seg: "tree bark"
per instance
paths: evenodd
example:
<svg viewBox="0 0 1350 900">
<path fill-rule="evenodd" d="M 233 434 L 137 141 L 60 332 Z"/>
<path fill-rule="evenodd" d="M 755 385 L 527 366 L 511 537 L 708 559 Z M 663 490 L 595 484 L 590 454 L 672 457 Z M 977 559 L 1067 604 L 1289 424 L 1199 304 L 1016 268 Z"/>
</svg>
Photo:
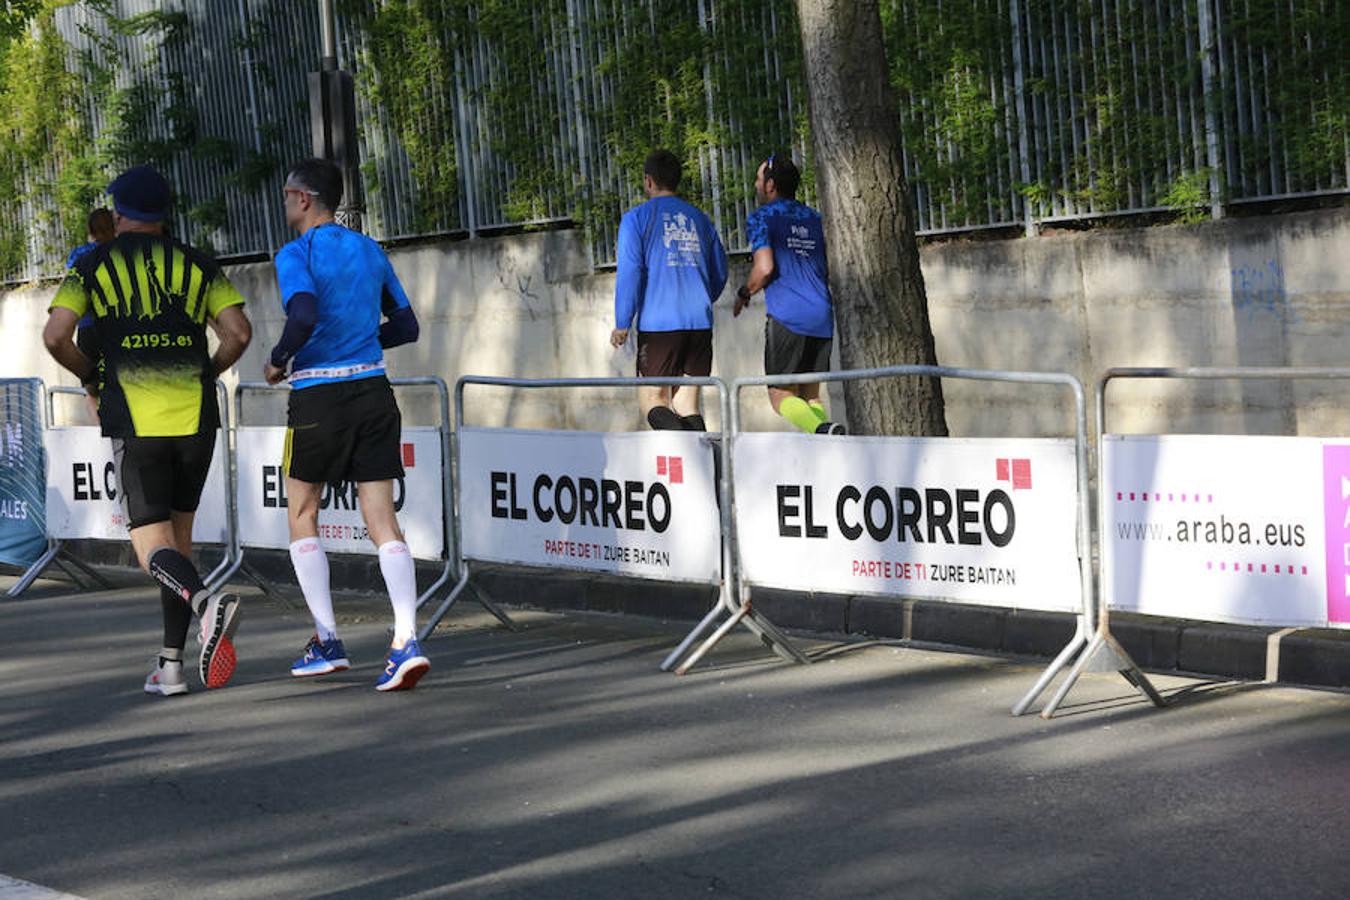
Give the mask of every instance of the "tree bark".
<svg viewBox="0 0 1350 900">
<path fill-rule="evenodd" d="M 914 215 L 904 176 L 897 105 L 890 85 L 877 0 L 797 0 L 810 110 L 816 181 L 822 212 L 841 361 L 845 369 L 904 364 L 937 364 L 915 233 Z M 947 435 L 941 381 L 931 377 L 845 382 L 849 423 L 860 434 Z"/>
</svg>

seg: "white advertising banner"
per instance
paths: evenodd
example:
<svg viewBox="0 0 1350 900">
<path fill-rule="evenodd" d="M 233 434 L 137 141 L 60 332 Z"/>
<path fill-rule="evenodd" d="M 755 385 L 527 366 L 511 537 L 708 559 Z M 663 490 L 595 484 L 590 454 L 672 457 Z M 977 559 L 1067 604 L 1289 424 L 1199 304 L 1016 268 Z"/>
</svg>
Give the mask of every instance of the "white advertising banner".
<svg viewBox="0 0 1350 900">
<path fill-rule="evenodd" d="M 744 578 L 754 584 L 803 591 L 888 594 L 1041 610 L 1080 611 L 1081 587 L 1076 548 L 1077 497 L 1074 441 L 1061 439 L 980 439 L 857 437 L 837 438 L 781 433 L 754 433 L 737 436 L 734 446 L 735 502 Z"/>
<path fill-rule="evenodd" d="M 283 550 L 289 547 L 286 486 L 282 467 L 286 428 L 249 426 L 236 429 L 238 480 L 238 511 L 241 542 L 243 546 Z M 438 428 L 409 428 L 402 429 L 401 446 L 405 477 L 395 482 L 394 499 L 397 517 L 413 557 L 436 560 L 444 555 L 442 439 Z M 359 510 L 356 484 L 347 482 L 323 487 L 319 520 L 319 536 L 326 551 L 338 553 L 376 553 Z"/>
<path fill-rule="evenodd" d="M 718 583 L 721 571 L 721 531 L 711 448 L 704 435 L 688 432 L 600 433 L 468 428 L 460 430 L 460 512 L 465 556 L 476 559 L 541 567 L 578 569 L 661 580 Z"/>
<path fill-rule="evenodd" d="M 1105 435 L 1102 442 L 1104 587 L 1110 607 L 1153 615 L 1249 624 L 1350 627 L 1350 439 L 1261 436 L 1154 435 L 1127 436 Z"/>
<path fill-rule="evenodd" d="M 104 437 L 96 425 L 49 428 L 46 433 L 48 472 L 46 495 L 48 534 L 60 539 L 128 540 L 126 512 L 120 497 L 111 439 Z M 195 542 L 224 544 L 229 539 L 224 465 L 226 461 L 221 436 L 218 431 L 215 450 L 194 523 L 193 538 Z"/>
</svg>

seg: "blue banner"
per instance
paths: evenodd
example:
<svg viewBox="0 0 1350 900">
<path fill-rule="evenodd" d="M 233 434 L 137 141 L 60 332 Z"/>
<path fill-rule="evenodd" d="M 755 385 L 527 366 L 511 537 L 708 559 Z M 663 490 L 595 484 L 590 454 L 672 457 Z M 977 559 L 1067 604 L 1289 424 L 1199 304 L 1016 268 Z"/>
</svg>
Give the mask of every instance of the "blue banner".
<svg viewBox="0 0 1350 900">
<path fill-rule="evenodd" d="M 0 563 L 27 567 L 42 554 L 46 546 L 45 483 L 45 460 L 39 403 L 40 397 L 39 383 L 34 379 L 0 380 Z"/>
</svg>

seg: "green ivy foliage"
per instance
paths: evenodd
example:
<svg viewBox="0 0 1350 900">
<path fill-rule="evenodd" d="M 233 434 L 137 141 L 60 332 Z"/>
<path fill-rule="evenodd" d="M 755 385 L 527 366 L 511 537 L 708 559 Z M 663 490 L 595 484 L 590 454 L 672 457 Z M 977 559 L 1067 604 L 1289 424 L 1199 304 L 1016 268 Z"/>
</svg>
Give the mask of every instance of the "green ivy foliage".
<svg viewBox="0 0 1350 900">
<path fill-rule="evenodd" d="M 1206 217 L 1214 200 L 1346 188 L 1346 148 L 1350 140 L 1350 70 L 1342 59 L 1350 40 L 1350 5 L 1332 0 L 1220 0 L 1213 4 L 1223 59 L 1205 107 L 1196 0 L 881 0 L 883 34 L 913 188 L 942 227 L 956 228 L 1073 213 L 1165 207 L 1185 222 Z M 480 225 L 526 224 L 567 217 L 586 225 L 597 248 L 607 247 L 622 210 L 640 199 L 641 163 L 652 147 L 667 146 L 685 160 L 684 194 L 714 214 L 731 246 L 740 246 L 755 167 L 768 153 L 787 148 L 804 163 L 804 197 L 813 196 L 806 92 L 794 0 L 339 0 L 339 21 L 367 110 L 366 192 L 408 207 L 413 233 L 462 229 L 469 211 Z M 266 124 L 262 153 L 248 136 L 204 134 L 186 73 L 153 74 L 127 66 L 114 37 L 168 48 L 193 41 L 191 19 L 181 12 L 159 11 L 119 19 L 115 0 L 81 0 L 105 27 L 84 29 L 92 49 L 77 52 L 63 41 L 54 24 L 66 0 L 10 0 L 0 18 L 0 273 L 22 269 L 33 231 L 47 244 L 31 248 L 45 259 L 82 236 L 84 216 L 112 172 L 129 161 L 205 160 L 224 174 L 212 196 L 177 198 L 196 242 L 229 227 L 227 197 L 259 190 L 275 170 L 276 124 Z M 294 33 L 255 30 L 252 45 L 266 91 L 269 66 L 287 55 Z M 1014 10 L 1019 11 L 1023 79 L 1020 105 L 1013 78 Z M 412 191 L 394 181 L 392 136 L 411 164 Z M 1221 157 L 1212 169 L 1205 141 L 1206 112 L 1216 121 Z M 43 210 L 41 222 L 19 221 L 29 207 Z M 1022 139 L 1029 145 L 1025 171 L 1018 150 Z M 1265 86 L 1255 100 L 1245 88 L 1254 82 Z M 464 192 L 464 171 L 473 173 L 472 192 Z"/>
<path fill-rule="evenodd" d="M 182 12 L 155 10 L 128 17 L 118 16 L 116 0 L 85 0 L 80 4 L 105 27 L 80 29 L 90 46 L 77 52 L 57 31 L 56 16 L 71 0 L 34 0 L 21 4 L 10 3 L 0 23 L 0 275 L 19 272 L 30 254 L 30 230 L 37 224 L 39 258 L 64 260 L 66 249 L 85 240 L 85 223 L 90 210 L 106 201 L 104 190 L 116 172 L 132 164 L 150 163 L 167 170 L 177 155 L 217 159 L 228 174 L 215 195 L 198 199 L 180 193 L 174 201 L 184 210 L 191 231 L 186 237 L 209 251 L 211 233 L 228 227 L 225 190 L 256 190 L 277 163 L 224 138 L 203 136 L 185 73 L 172 72 L 165 78 L 145 67 L 132 64 L 118 48 L 116 37 L 146 42 L 158 53 L 181 45 L 189 39 L 190 19 Z M 30 210 L 38 210 L 36 223 L 22 218 Z"/>
</svg>

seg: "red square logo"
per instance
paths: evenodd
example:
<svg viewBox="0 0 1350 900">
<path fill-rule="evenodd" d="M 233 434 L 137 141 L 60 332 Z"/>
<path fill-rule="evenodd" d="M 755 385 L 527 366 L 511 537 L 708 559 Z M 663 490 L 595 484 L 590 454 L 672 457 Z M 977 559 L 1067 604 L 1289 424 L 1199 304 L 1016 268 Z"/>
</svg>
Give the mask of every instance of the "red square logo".
<svg viewBox="0 0 1350 900">
<path fill-rule="evenodd" d="M 1031 464 L 1029 459 L 1014 459 L 1012 462 L 1012 476 L 1013 486 L 1015 490 L 1026 490 L 1032 488 L 1032 483 Z"/>
<path fill-rule="evenodd" d="M 415 467 L 415 446 L 410 443 L 404 443 L 401 445 L 402 455 L 402 463 L 405 468 L 411 468 Z"/>
<path fill-rule="evenodd" d="M 1011 477 L 1009 467 L 1009 459 L 998 459 L 996 462 L 996 479 L 999 481 L 1009 481 Z"/>
<path fill-rule="evenodd" d="M 682 457 L 674 456 L 657 456 L 657 477 L 666 477 L 671 484 L 682 484 L 683 477 Z"/>
</svg>

